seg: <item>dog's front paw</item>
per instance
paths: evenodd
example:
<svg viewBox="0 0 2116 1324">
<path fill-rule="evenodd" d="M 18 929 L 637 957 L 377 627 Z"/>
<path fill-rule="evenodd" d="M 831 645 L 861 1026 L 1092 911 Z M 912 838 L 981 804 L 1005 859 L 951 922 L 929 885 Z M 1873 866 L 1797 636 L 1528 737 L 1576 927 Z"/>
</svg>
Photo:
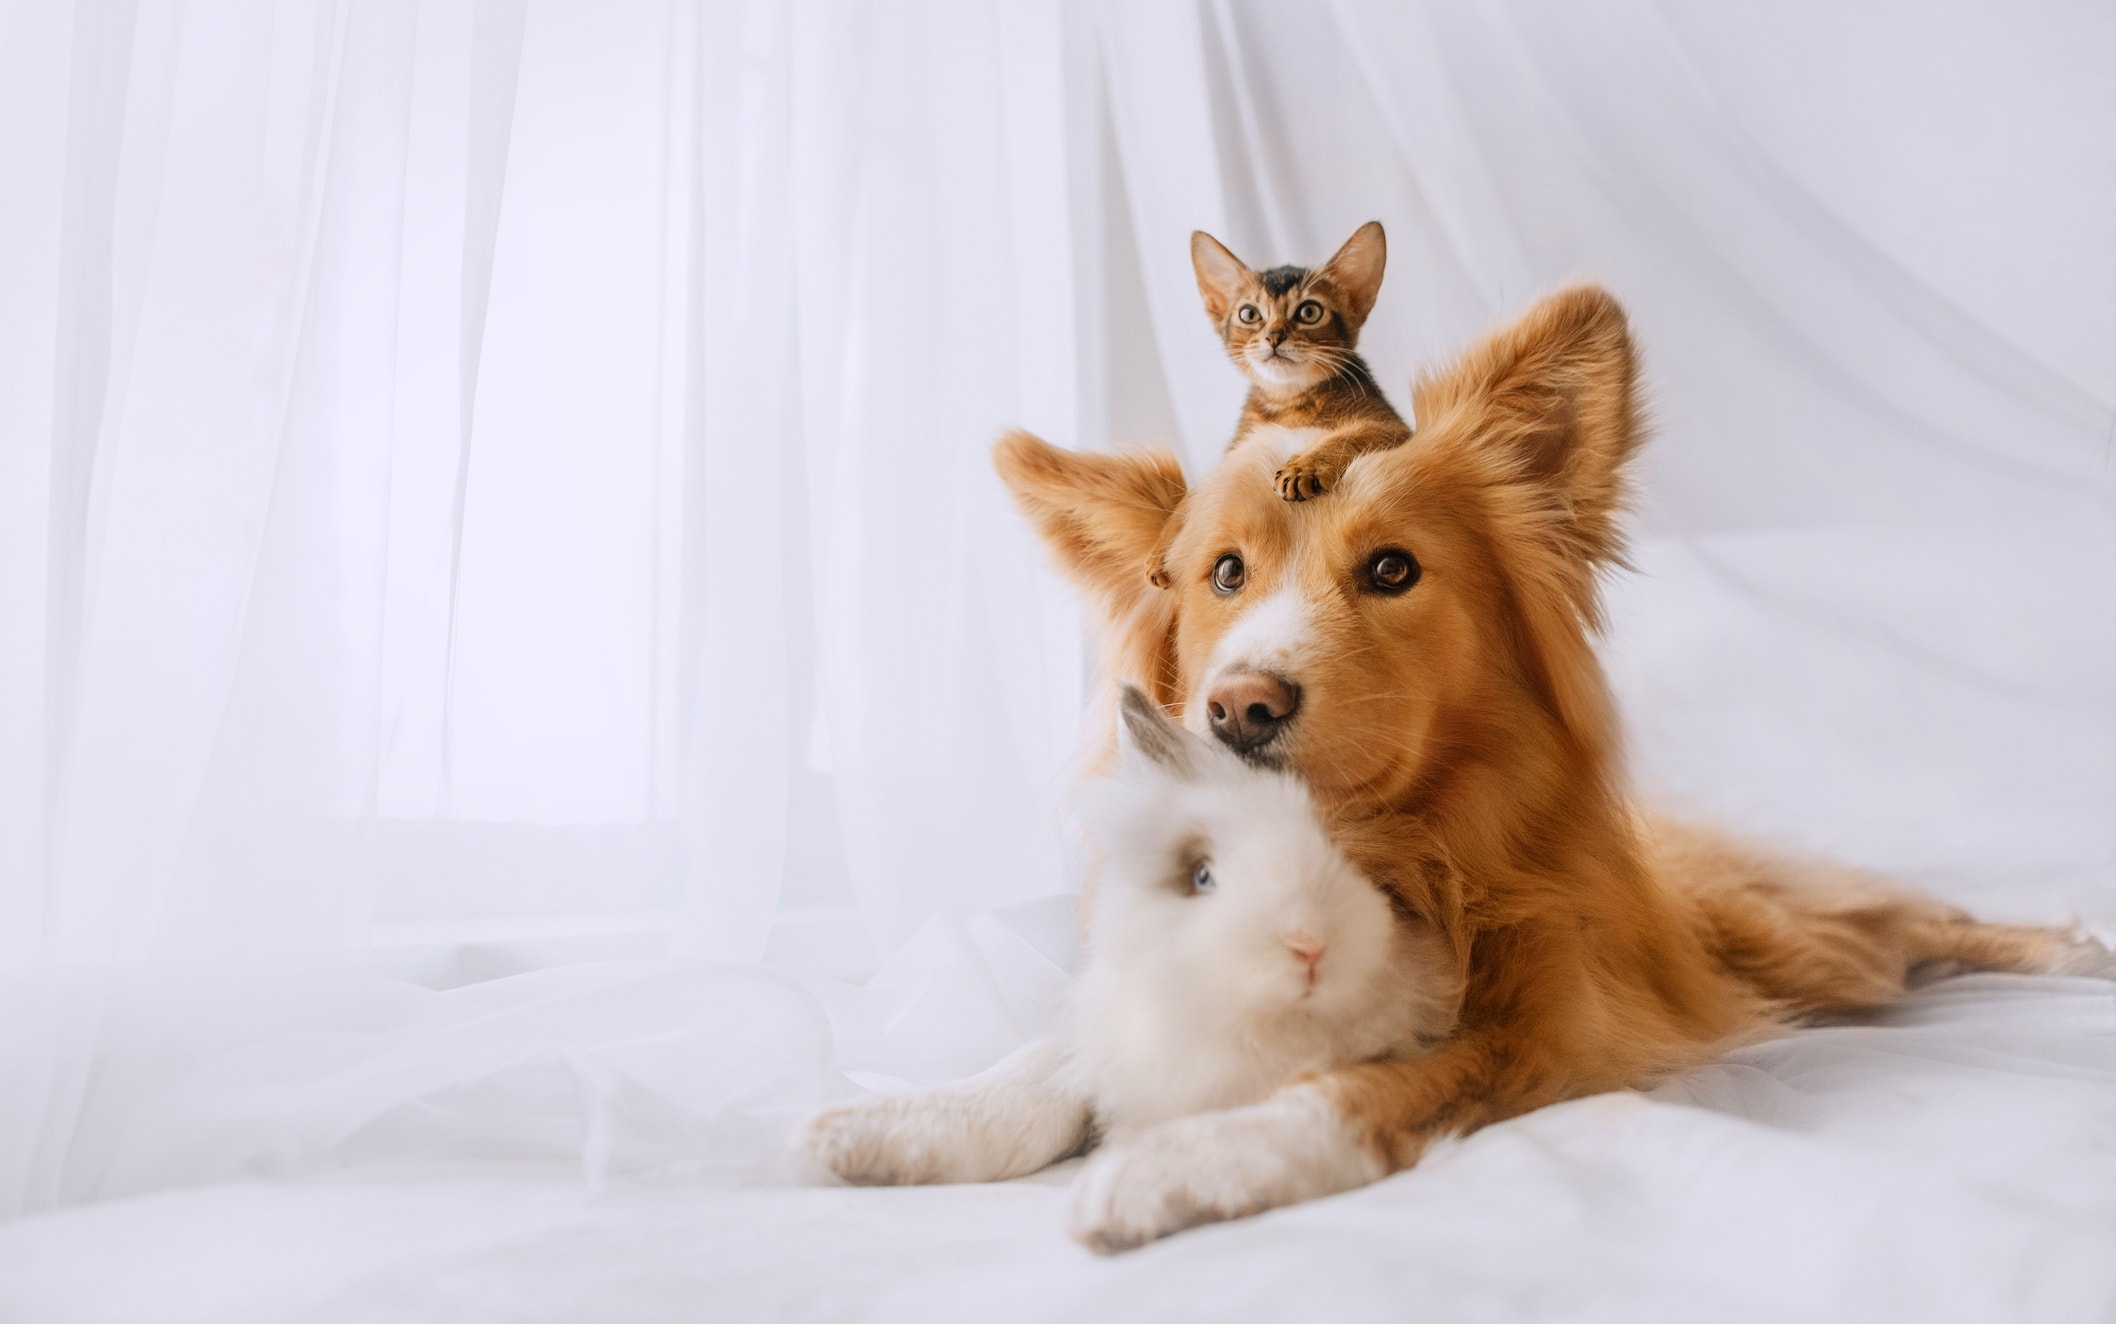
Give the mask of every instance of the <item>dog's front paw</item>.
<svg viewBox="0 0 2116 1324">
<path fill-rule="evenodd" d="M 1114 1144 L 1092 1158 L 1075 1182 L 1070 1228 L 1073 1237 L 1104 1254 L 1128 1250 L 1196 1225 L 1244 1216 L 1366 1184 L 1383 1175 L 1381 1165 L 1360 1146 L 1330 1104 L 1311 1088 L 1296 1086 L 1255 1105 L 1178 1119 Z"/>
<path fill-rule="evenodd" d="M 1319 495 L 1333 488 L 1339 475 L 1329 466 L 1309 455 L 1299 455 L 1289 460 L 1277 470 L 1274 476 L 1274 486 L 1281 499 L 1290 502 L 1298 502 Z"/>
</svg>

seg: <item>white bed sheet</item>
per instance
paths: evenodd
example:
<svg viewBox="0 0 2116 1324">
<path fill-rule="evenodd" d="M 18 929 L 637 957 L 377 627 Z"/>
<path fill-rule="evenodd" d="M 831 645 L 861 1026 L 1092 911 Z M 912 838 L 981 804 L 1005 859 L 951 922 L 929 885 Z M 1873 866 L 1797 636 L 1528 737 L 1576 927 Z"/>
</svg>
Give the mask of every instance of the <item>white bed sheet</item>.
<svg viewBox="0 0 2116 1324">
<path fill-rule="evenodd" d="M 54 1324 L 95 1321 L 512 1321 L 1178 1319 L 2100 1320 L 2116 1308 L 2116 991 L 2101 981 L 1977 976 L 1928 988 L 1878 1023 L 1808 1030 L 1644 1094 L 1615 1094 L 1554 1108 L 1443 1148 L 1415 1170 L 1362 1191 L 1179 1237 L 1127 1256 L 1100 1260 L 1064 1238 L 1065 1170 L 1006 1185 L 897 1190 L 584 1188 L 575 1180 L 365 1176 L 296 1183 L 235 1184 L 136 1197 L 29 1219 L 0 1229 L 0 1318 Z"/>
</svg>

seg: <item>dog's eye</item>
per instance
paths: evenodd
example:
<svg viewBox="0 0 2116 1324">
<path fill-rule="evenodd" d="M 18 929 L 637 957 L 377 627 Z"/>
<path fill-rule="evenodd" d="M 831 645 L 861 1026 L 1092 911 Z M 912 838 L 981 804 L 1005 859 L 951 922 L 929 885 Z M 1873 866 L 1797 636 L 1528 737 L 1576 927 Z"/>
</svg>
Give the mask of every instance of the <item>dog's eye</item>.
<svg viewBox="0 0 2116 1324">
<path fill-rule="evenodd" d="M 1214 590 L 1221 595 L 1230 595 L 1238 591 L 1245 583 L 1246 571 L 1242 559 L 1237 554 L 1229 553 L 1219 558 L 1213 567 L 1211 579 Z"/>
<path fill-rule="evenodd" d="M 1391 595 L 1403 593 L 1416 583 L 1421 573 L 1418 562 L 1409 552 L 1398 549 L 1385 549 L 1374 554 L 1368 563 L 1367 574 L 1370 585 L 1377 591 Z"/>
<path fill-rule="evenodd" d="M 1301 303 L 1295 313 L 1296 320 L 1303 325 L 1312 325 L 1320 322 L 1324 315 L 1324 310 L 1321 304 L 1312 300 Z"/>
<path fill-rule="evenodd" d="M 1215 886 L 1215 881 L 1208 863 L 1201 860 L 1194 866 L 1190 881 L 1192 894 L 1208 892 Z"/>
<path fill-rule="evenodd" d="M 1254 325 L 1261 321 L 1262 316 L 1260 311 L 1254 304 L 1242 304 L 1238 310 L 1237 317 L 1240 322 L 1246 325 Z"/>
</svg>

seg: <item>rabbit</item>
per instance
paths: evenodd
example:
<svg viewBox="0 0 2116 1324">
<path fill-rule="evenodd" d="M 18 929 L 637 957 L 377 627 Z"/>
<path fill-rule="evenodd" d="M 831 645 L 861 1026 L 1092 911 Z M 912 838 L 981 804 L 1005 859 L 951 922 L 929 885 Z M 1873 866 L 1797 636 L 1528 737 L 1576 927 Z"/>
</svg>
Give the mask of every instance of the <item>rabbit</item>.
<svg viewBox="0 0 2116 1324">
<path fill-rule="evenodd" d="M 811 1159 L 844 1180 L 867 1185 L 996 1180 L 1031 1172 L 1098 1145 L 1075 1185 L 1072 1234 L 1096 1250 L 1120 1250 L 1183 1225 L 1156 1182 L 1124 1179 L 1171 1145 L 1183 1149 L 1256 1126 L 1299 1131 L 1306 1113 L 1294 1084 L 1303 1074 L 1370 1060 L 1419 1056 L 1452 1032 L 1462 991 L 1461 965 L 1439 933 L 1357 870 L 1331 842 L 1303 784 L 1290 773 L 1255 765 L 1176 724 L 1135 688 L 1122 690 L 1119 773 L 1076 791 L 1076 807 L 1102 864 L 1089 915 L 1085 960 L 1051 1038 L 1030 1044 L 978 1077 L 917 1094 L 879 1096 L 823 1112 L 804 1126 L 799 1142 Z M 1278 1204 L 1356 1185 L 1380 1175 L 1355 1156 L 1347 1172 L 1338 1136 L 1319 1136 L 1315 1160 L 1333 1171 L 1303 1172 L 1300 1138 L 1274 1133 L 1256 1161 L 1272 1164 Z M 1126 1192 L 1157 1207 L 1128 1211 Z M 1239 1171 L 1244 1155 L 1228 1153 L 1224 1166 Z"/>
<path fill-rule="evenodd" d="M 1102 863 L 1090 918 L 1085 962 L 1068 1004 L 1064 1028 L 1077 1086 L 1089 1097 L 1098 1128 L 1110 1140 L 1179 1116 L 1256 1102 L 1302 1073 L 1379 1058 L 1416 1056 L 1451 1031 L 1462 980 L 1442 939 L 1353 866 L 1331 842 L 1302 782 L 1291 773 L 1250 764 L 1219 743 L 1196 736 L 1169 719 L 1138 690 L 1127 686 L 1121 696 L 1121 772 L 1116 780 L 1088 783 L 1076 794 L 1080 815 Z"/>
</svg>

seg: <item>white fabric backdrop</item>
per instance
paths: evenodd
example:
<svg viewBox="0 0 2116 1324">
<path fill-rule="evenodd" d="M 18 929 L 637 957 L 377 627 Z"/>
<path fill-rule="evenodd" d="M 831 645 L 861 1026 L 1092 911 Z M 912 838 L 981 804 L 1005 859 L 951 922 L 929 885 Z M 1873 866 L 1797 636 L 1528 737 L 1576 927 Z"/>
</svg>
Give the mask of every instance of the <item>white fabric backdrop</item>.
<svg viewBox="0 0 2116 1324">
<path fill-rule="evenodd" d="M 0 756 L 0 1212 L 347 1162 L 423 1171 L 486 1157 L 685 1179 L 765 1172 L 784 1115 L 874 1076 L 933 1079 L 985 1062 L 1037 1026 L 1067 963 L 1061 794 L 1086 682 L 1078 620 L 989 476 L 987 442 L 1014 423 L 1078 445 L 1173 441 L 1201 468 L 1224 443 L 1240 390 L 1198 314 L 1183 241 L 1202 225 L 1257 261 L 1320 257 L 1365 218 L 1387 222 L 1391 269 L 1364 347 L 1389 387 L 1562 279 L 1603 280 L 1633 307 L 1658 402 L 1639 577 L 1620 588 L 1616 667 L 1645 784 L 1664 796 L 1908 875 L 2002 915 L 2116 919 L 2116 182 L 2105 169 L 2116 17 L 2091 5 L 1674 7 L 935 4 L 71 6 L 17 0 L 0 8 Z"/>
<path fill-rule="evenodd" d="M 1080 628 L 997 489 L 984 451 L 1003 425 L 1077 436 L 1080 402 L 1063 40 L 1056 8 L 772 6 L 573 8 L 501 4 L 12 7 L 7 12 L 8 407 L 4 930 L 44 1014 L 10 1018 L 23 1089 L 0 1145 L 0 1203 L 17 1208 L 107 1189 L 85 1147 L 103 1100 L 88 1079 L 127 1030 L 101 979 L 108 969 L 335 965 L 452 983 L 591 957 L 697 956 L 864 973 L 941 903 L 997 904 L 1062 888 L 1049 804 L 1078 723 Z"/>
</svg>

